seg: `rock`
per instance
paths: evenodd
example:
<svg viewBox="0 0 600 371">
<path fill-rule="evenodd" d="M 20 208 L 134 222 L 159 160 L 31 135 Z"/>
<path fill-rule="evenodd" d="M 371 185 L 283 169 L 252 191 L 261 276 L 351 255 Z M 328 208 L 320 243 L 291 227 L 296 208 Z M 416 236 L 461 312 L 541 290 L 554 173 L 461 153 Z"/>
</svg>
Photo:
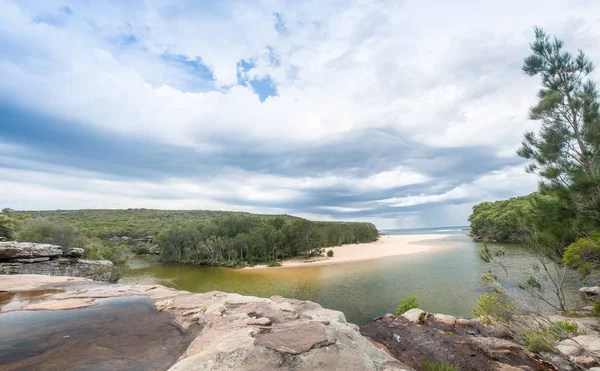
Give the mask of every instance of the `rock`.
<svg viewBox="0 0 600 371">
<path fill-rule="evenodd" d="M 368 337 L 372 343 L 402 363 L 420 370 L 420 362 L 425 359 L 432 361 L 439 360 L 452 365 L 462 371 L 498 370 L 511 371 L 515 370 L 557 371 L 553 366 L 540 360 L 519 345 L 505 338 L 497 338 L 493 335 L 503 333 L 488 326 L 484 326 L 476 321 L 470 321 L 469 325 L 452 327 L 440 322 L 438 314 L 433 316 L 433 320 L 429 320 L 419 323 L 412 321 L 420 315 L 417 310 L 413 312 L 408 319 L 403 316 L 383 316 L 373 322 L 360 327 L 361 334 Z"/>
<path fill-rule="evenodd" d="M 583 287 L 579 289 L 580 292 L 585 293 L 591 295 L 600 295 L 600 287 L 596 286 L 591 286 L 593 287 Z"/>
<path fill-rule="evenodd" d="M 73 284 L 90 283 L 89 279 L 78 277 L 64 277 L 54 276 L 32 275 L 23 274 L 25 275 L 13 276 L 0 276 L 0 292 L 20 292 L 40 290 L 45 290 L 52 287 L 62 285 Z"/>
<path fill-rule="evenodd" d="M 598 364 L 593 358 L 600 359 L 600 336 L 596 335 L 581 335 L 573 338 L 565 340 L 559 343 L 556 348 L 574 362 L 587 367 L 598 366 Z"/>
<path fill-rule="evenodd" d="M 309 351 L 312 347 L 319 347 L 329 345 L 333 343 L 327 336 L 325 325 L 314 323 L 306 323 L 297 325 L 282 327 L 265 334 L 260 334 L 256 336 L 254 344 L 264 346 L 282 353 L 299 354 Z"/>
<path fill-rule="evenodd" d="M 36 258 L 19 258 L 7 260 L 11 263 L 32 263 L 48 261 L 50 260 L 50 257 L 40 257 Z"/>
<path fill-rule="evenodd" d="M 427 314 L 426 312 L 422 310 L 417 308 L 414 308 L 407 311 L 401 315 L 404 318 L 411 322 L 415 323 L 419 323 L 423 322 Z"/>
<path fill-rule="evenodd" d="M 254 319 L 250 319 L 250 322 L 249 320 L 248 325 L 253 325 L 266 326 L 271 325 L 271 320 L 268 318 L 258 318 Z"/>
<path fill-rule="evenodd" d="M 83 256 L 84 254 L 84 250 L 81 248 L 65 248 L 67 249 L 63 249 L 63 256 L 66 257 L 78 258 Z"/>
<path fill-rule="evenodd" d="M 193 293 L 171 289 L 158 285 L 113 285 L 63 277 L 31 276 L 0 276 L 0 290 L 13 291 L 24 289 L 35 291 L 49 289 L 65 291 L 42 298 L 34 304 L 45 308 L 64 309 L 76 303 L 93 303 L 96 297 L 119 295 L 143 295 L 153 302 L 156 308 L 169 313 L 175 324 L 187 332 L 193 339 L 170 370 L 209 370 L 213 371 L 246 370 L 296 370 L 300 371 L 317 370 L 340 371 L 347 370 L 386 371 L 415 371 L 378 348 L 356 330 L 356 326 L 346 322 L 343 313 L 325 309 L 316 303 L 291 299 L 275 300 L 219 292 Z M 293 307 L 293 312 L 287 311 L 289 307 L 280 305 L 285 302 Z M 258 324 L 249 326 L 252 322 Z"/>
<path fill-rule="evenodd" d="M 469 326 L 471 324 L 470 320 L 461 318 L 456 320 L 456 326 Z"/>
<path fill-rule="evenodd" d="M 456 317 L 448 315 L 442 314 L 434 314 L 433 317 L 434 320 L 444 325 L 449 326 L 455 326 L 457 320 Z"/>
<path fill-rule="evenodd" d="M 29 304 L 24 306 L 19 310 L 49 310 L 54 311 L 71 309 L 82 308 L 91 306 L 95 304 L 94 300 L 90 298 L 78 298 L 74 299 L 70 299 L 60 300 L 48 301 L 37 303 Z"/>
<path fill-rule="evenodd" d="M 107 282 L 111 280 L 113 263 L 106 260 L 89 260 L 67 259 L 61 258 L 42 262 L 30 263 L 0 263 L 0 274 L 7 275 L 39 274 L 51 276 L 83 277 L 98 281 L 103 281 Z"/>
<path fill-rule="evenodd" d="M 11 242 L 0 242 L 0 260 L 6 260 L 18 258 L 28 258 L 51 257 L 58 257 L 62 255 L 62 251 L 60 246 L 48 244 L 26 243 L 22 243 L 10 241 Z"/>
</svg>

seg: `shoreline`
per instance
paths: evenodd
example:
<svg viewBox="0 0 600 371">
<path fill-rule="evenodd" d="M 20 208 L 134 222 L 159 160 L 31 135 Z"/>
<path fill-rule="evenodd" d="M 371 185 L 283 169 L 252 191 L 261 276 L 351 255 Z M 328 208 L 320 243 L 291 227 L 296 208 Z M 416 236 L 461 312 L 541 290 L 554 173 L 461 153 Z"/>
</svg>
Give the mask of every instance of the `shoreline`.
<svg viewBox="0 0 600 371">
<path fill-rule="evenodd" d="M 419 253 L 436 250 L 442 248 L 437 241 L 452 236 L 452 234 L 420 234 L 418 235 L 395 235 L 391 236 L 387 235 L 381 236 L 377 241 L 373 242 L 357 244 L 348 244 L 340 246 L 325 248 L 325 253 L 329 250 L 333 250 L 334 256 L 330 258 L 325 256 L 321 257 L 305 258 L 295 258 L 279 262 L 282 265 L 278 267 L 269 267 L 266 265 L 258 265 L 251 267 L 245 267 L 241 270 L 251 270 L 274 269 L 308 267 L 321 266 L 375 260 L 390 257 Z M 416 244 L 416 242 L 431 241 L 431 244 Z"/>
</svg>

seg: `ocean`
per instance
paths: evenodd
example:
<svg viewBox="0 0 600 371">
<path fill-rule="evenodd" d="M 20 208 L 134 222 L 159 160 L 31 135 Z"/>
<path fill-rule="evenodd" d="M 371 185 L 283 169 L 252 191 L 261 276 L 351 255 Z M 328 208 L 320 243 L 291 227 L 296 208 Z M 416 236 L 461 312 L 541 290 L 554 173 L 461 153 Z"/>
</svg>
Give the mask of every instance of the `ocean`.
<svg viewBox="0 0 600 371">
<path fill-rule="evenodd" d="M 378 231 L 383 235 L 403 235 L 426 234 L 449 234 L 464 235 L 469 232 L 469 226 L 452 226 L 448 227 L 423 228 L 409 229 L 385 229 Z"/>
</svg>

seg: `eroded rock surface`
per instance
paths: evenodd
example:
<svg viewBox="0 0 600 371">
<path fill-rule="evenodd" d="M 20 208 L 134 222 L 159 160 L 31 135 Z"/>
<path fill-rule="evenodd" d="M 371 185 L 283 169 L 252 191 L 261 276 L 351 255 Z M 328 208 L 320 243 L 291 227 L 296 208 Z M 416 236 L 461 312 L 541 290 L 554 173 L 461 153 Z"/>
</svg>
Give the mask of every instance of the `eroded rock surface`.
<svg viewBox="0 0 600 371">
<path fill-rule="evenodd" d="M 197 331 L 197 335 L 170 370 L 376 370 L 397 371 L 413 370 L 376 347 L 360 334 L 357 326 L 347 323 L 342 312 L 325 309 L 313 302 L 277 297 L 270 299 L 218 292 L 196 293 L 175 290 L 158 285 L 112 285 L 78 279 L 70 281 L 68 277 L 50 277 L 30 275 L 26 276 L 0 276 L 0 291 L 47 290 L 63 290 L 36 301 L 34 309 L 39 310 L 56 310 L 58 305 L 84 303 L 92 305 L 102 298 L 120 296 L 144 296 L 151 300 L 158 311 L 169 313 L 175 324 L 182 328 Z M 17 310 L 31 309 L 24 307 Z"/>
<path fill-rule="evenodd" d="M 477 320 L 457 319 L 453 317 L 436 314 L 421 313 L 414 309 L 406 316 L 394 316 L 390 314 L 380 317 L 372 323 L 360 327 L 360 331 L 376 345 L 403 363 L 420 370 L 419 365 L 424 359 L 431 362 L 441 361 L 452 364 L 461 371 L 471 371 L 488 370 L 492 371 L 527 370 L 552 371 L 558 370 L 552 365 L 542 360 L 522 347 L 508 339 L 507 334 L 500 330 L 484 326 Z"/>
<path fill-rule="evenodd" d="M 0 274 L 8 275 L 27 274 L 37 274 L 57 276 L 84 277 L 99 281 L 111 281 L 113 263 L 106 260 L 89 260 L 79 259 L 83 254 L 83 249 L 79 248 L 72 248 L 66 249 L 57 245 L 45 244 L 10 242 L 0 242 Z"/>
</svg>

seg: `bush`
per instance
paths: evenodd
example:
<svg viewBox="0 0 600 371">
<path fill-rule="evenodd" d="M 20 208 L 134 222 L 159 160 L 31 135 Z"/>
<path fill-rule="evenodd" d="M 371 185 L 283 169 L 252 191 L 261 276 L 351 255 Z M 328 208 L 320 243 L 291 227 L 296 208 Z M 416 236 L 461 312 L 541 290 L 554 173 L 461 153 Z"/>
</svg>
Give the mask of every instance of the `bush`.
<svg viewBox="0 0 600 371">
<path fill-rule="evenodd" d="M 553 345 L 547 338 L 540 334 L 532 331 L 524 334 L 525 339 L 525 343 L 531 351 L 536 353 L 545 352 L 556 352 L 556 351 Z"/>
<path fill-rule="evenodd" d="M 148 246 L 146 245 L 141 245 L 137 246 L 133 246 L 129 249 L 135 254 L 137 255 L 141 255 L 150 254 L 151 253 Z"/>
<path fill-rule="evenodd" d="M 281 265 L 280 263 L 276 261 L 272 261 L 267 264 L 267 267 L 280 267 Z"/>
<path fill-rule="evenodd" d="M 586 333 L 585 329 L 580 330 L 577 324 L 573 322 L 563 321 L 557 321 L 548 327 L 548 332 L 558 341 L 562 341 L 567 339 L 573 337 L 580 335 L 585 335 Z"/>
<path fill-rule="evenodd" d="M 591 273 L 592 269 L 600 267 L 600 238 L 597 234 L 588 238 L 581 238 L 567 247 L 563 257 L 563 261 L 568 264 L 579 270 L 580 274 L 585 277 Z"/>
<path fill-rule="evenodd" d="M 410 296 L 406 299 L 402 298 L 401 303 L 397 308 L 396 313 L 396 315 L 400 315 L 411 309 L 418 308 L 420 304 L 416 301 L 416 296 Z"/>
<path fill-rule="evenodd" d="M 600 302 L 595 302 L 593 306 L 593 314 L 600 317 Z"/>
<path fill-rule="evenodd" d="M 328 250 L 327 253 L 327 257 L 333 257 L 334 255 L 334 251 L 332 250 Z"/>
<path fill-rule="evenodd" d="M 451 364 L 444 362 L 440 361 L 432 362 L 426 360 L 422 360 L 420 364 L 420 368 L 424 371 L 458 371 L 458 368 L 457 368 Z"/>
</svg>

